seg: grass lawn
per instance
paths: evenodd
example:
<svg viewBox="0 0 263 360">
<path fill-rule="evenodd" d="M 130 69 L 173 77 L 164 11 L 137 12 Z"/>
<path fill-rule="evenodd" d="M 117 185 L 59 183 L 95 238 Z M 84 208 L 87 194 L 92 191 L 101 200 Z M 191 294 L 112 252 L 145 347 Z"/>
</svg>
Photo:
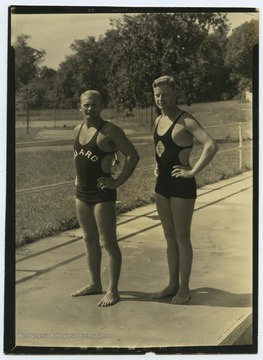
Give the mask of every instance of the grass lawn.
<svg viewBox="0 0 263 360">
<path fill-rule="evenodd" d="M 17 246 L 22 245 L 67 229 L 78 227 L 75 211 L 75 188 L 73 182 L 71 186 L 58 188 L 54 190 L 48 190 L 32 194 L 18 195 L 16 199 L 16 240 Z M 16 184 L 17 190 L 74 180 L 75 174 L 73 151 L 68 150 L 62 151 L 48 151 L 18 152 L 16 156 Z M 118 199 L 120 201 L 117 205 L 118 214 L 129 210 L 154 201 L 154 191 L 155 179 L 152 168 L 142 172 L 136 171 L 124 185 L 118 189 Z M 196 116 L 202 118 L 205 126 L 219 124 L 224 125 L 240 121 L 244 122 L 249 121 L 247 115 L 249 106 L 245 103 L 231 102 L 219 102 L 221 103 L 198 104 L 191 106 L 190 110 L 194 110 Z M 211 163 L 197 176 L 198 187 L 211 183 L 239 174 L 239 153 L 237 149 L 229 152 L 218 153 Z M 220 151 L 238 146 L 238 127 L 234 130 L 226 127 L 220 129 L 210 129 L 211 134 L 218 140 Z M 135 145 L 141 157 L 138 167 L 146 167 L 154 165 L 154 147 L 151 140 L 136 143 Z M 252 150 L 249 146 L 243 153 L 243 171 L 247 170 L 252 168 Z M 246 127 L 248 132 L 244 132 L 244 145 L 252 145 L 250 125 Z M 201 149 L 199 145 L 195 143 L 192 156 L 199 156 Z M 31 139 L 25 141 L 32 141 L 39 130 L 35 128 Z M 17 133 L 17 142 L 20 135 L 21 129 Z M 197 160 L 193 159 L 192 164 Z"/>
</svg>

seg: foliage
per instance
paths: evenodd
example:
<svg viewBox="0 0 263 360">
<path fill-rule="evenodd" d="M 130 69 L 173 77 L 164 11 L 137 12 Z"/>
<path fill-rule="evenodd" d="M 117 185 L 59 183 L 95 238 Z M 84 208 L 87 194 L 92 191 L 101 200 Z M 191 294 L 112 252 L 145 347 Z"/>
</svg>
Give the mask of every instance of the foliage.
<svg viewBox="0 0 263 360">
<path fill-rule="evenodd" d="M 19 90 L 23 86 L 29 84 L 31 80 L 35 79 L 38 73 L 39 68 L 39 64 L 44 60 L 45 50 L 36 50 L 27 45 L 27 40 L 31 37 L 27 35 L 21 35 L 17 37 L 16 41 L 13 45 L 15 52 L 15 67 L 16 89 Z"/>
<path fill-rule="evenodd" d="M 236 93 L 240 93 L 243 91 L 251 91 L 252 85 L 252 72 L 253 68 L 252 63 L 253 58 L 252 57 L 253 48 L 258 42 L 259 34 L 259 30 L 258 21 L 252 20 L 251 22 L 247 22 L 238 27 L 234 29 L 232 34 L 229 38 L 226 48 L 225 57 L 225 63 L 226 67 L 230 69 L 230 78 L 232 82 L 236 88 Z"/>
<path fill-rule="evenodd" d="M 16 109 L 67 108 L 76 108 L 81 93 L 88 89 L 96 89 L 101 92 L 106 106 L 109 106 L 118 112 L 126 110 L 130 112 L 135 108 L 147 108 L 153 105 L 152 83 L 155 78 L 165 74 L 173 75 L 176 79 L 177 103 L 190 105 L 194 103 L 232 99 L 244 91 L 251 89 L 252 69 L 252 55 L 253 47 L 258 41 L 258 21 L 253 20 L 240 26 L 228 37 L 228 22 L 226 13 L 200 12 L 173 12 L 169 13 L 143 13 L 131 15 L 123 15 L 121 19 L 110 22 L 112 28 L 96 40 L 93 36 L 75 40 L 70 47 L 74 53 L 64 59 L 57 71 L 40 66 L 46 51 L 31 48 L 27 43 L 29 36 L 20 34 L 14 44 L 16 63 Z"/>
<path fill-rule="evenodd" d="M 146 13 L 135 16 L 124 15 L 123 20 L 119 20 L 114 23 L 115 29 L 107 32 L 104 39 L 104 45 L 111 53 L 111 61 L 107 75 L 109 92 L 115 106 L 122 110 L 126 108 L 132 110 L 135 106 L 146 107 L 152 103 L 151 86 L 154 79 L 164 74 L 176 75 L 177 83 L 177 96 L 179 101 L 191 103 L 199 89 L 200 77 L 202 73 L 198 71 L 199 67 L 207 58 L 207 54 L 203 58 L 200 46 L 206 38 L 211 27 L 217 28 L 220 33 L 225 33 L 227 29 L 225 15 L 210 13 L 179 13 L 159 14 Z"/>
<path fill-rule="evenodd" d="M 216 101 L 221 99 L 225 100 L 231 98 L 231 92 L 230 94 L 231 85 L 229 81 L 229 71 L 224 65 L 224 57 L 227 41 L 227 37 L 225 32 L 214 31 L 216 32 L 208 35 L 201 44 L 196 55 L 196 59 L 191 67 L 191 71 L 193 74 L 194 81 L 188 81 L 186 92 L 194 98 L 194 102 L 207 101 Z"/>
<path fill-rule="evenodd" d="M 40 63 L 44 60 L 45 52 L 44 50 L 36 50 L 27 45 L 27 41 L 30 37 L 27 35 L 22 35 L 17 37 L 16 41 L 13 45 L 15 52 L 15 68 L 16 90 L 16 105 L 17 109 L 24 109 L 28 107 L 32 109 L 37 108 L 41 108 L 45 99 L 53 99 L 56 74 L 55 70 L 47 68 L 46 66 L 40 68 Z"/>
<path fill-rule="evenodd" d="M 68 99 L 69 98 L 76 99 L 75 106 L 77 104 L 80 94 L 86 90 L 91 89 L 95 89 L 101 92 L 103 98 L 107 103 L 107 94 L 105 90 L 105 85 L 106 81 L 103 69 L 106 63 L 107 56 L 99 40 L 98 43 L 93 36 L 89 36 L 85 39 L 81 40 L 75 40 L 71 47 L 74 53 L 73 55 L 67 57 L 65 61 L 60 64 L 58 71 L 58 81 L 57 85 L 60 90 L 60 97 Z"/>
</svg>

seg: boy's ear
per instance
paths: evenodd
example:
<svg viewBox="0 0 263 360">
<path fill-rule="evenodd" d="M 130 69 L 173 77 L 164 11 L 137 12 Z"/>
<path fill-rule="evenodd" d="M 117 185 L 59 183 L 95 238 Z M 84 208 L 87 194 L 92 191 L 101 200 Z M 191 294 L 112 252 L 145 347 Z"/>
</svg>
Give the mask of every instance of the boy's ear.
<svg viewBox="0 0 263 360">
<path fill-rule="evenodd" d="M 79 102 L 78 105 L 77 104 L 79 111 L 81 111 L 81 104 Z"/>
</svg>

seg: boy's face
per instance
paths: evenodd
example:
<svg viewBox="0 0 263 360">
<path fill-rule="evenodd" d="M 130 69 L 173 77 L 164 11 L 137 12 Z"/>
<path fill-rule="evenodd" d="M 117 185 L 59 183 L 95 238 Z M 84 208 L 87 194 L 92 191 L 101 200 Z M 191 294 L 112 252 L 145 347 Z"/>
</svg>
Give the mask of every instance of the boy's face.
<svg viewBox="0 0 263 360">
<path fill-rule="evenodd" d="M 154 88 L 154 97 L 157 107 L 161 110 L 165 110 L 170 108 L 174 106 L 175 104 L 175 93 L 173 89 L 168 85 L 161 85 L 159 86 Z"/>
<path fill-rule="evenodd" d="M 80 104 L 80 109 L 85 119 L 95 119 L 99 117 L 100 117 L 100 113 L 102 110 L 102 106 L 100 97 L 95 94 L 88 94 L 83 96 L 82 96 Z"/>
</svg>

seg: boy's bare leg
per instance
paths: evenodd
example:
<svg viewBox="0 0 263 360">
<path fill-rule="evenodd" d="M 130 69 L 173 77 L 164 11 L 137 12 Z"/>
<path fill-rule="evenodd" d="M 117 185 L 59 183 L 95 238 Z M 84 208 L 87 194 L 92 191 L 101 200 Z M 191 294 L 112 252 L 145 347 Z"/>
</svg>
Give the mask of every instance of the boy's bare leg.
<svg viewBox="0 0 263 360">
<path fill-rule="evenodd" d="M 179 261 L 178 248 L 175 233 L 172 213 L 170 205 L 170 200 L 165 198 L 161 195 L 156 193 L 156 205 L 157 209 L 162 225 L 164 233 L 165 238 L 167 243 L 167 250 L 166 248 L 169 276 L 169 280 L 168 284 L 165 288 L 160 291 L 153 294 L 152 297 L 154 299 L 165 298 L 163 297 L 173 296 L 177 293 L 179 286 Z"/>
<path fill-rule="evenodd" d="M 100 273 L 101 261 L 101 249 L 99 241 L 99 236 L 95 220 L 94 213 L 94 206 L 83 202 L 77 199 L 76 202 L 76 210 L 79 223 L 83 232 L 83 237 L 85 242 L 87 257 L 87 263 L 91 278 L 89 283 L 81 289 L 74 291 L 71 295 L 75 297 L 89 295 L 98 294 L 102 293 L 101 277 Z"/>
<path fill-rule="evenodd" d="M 119 301 L 120 297 L 118 289 L 118 283 L 120 274 L 122 259 L 121 252 L 119 246 L 117 242 L 116 225 L 116 215 L 115 202 L 103 202 L 95 205 L 94 212 L 98 229 L 100 236 L 101 243 L 106 251 L 108 255 L 109 283 L 108 289 L 104 297 L 100 301 L 97 305 L 103 307 L 113 305 Z"/>
<path fill-rule="evenodd" d="M 190 293 L 189 283 L 192 265 L 193 254 L 192 247 L 190 239 L 191 225 L 194 208 L 195 200 L 193 199 L 189 199 L 171 198 L 171 207 L 173 215 L 174 228 L 175 228 L 178 246 L 179 250 L 180 278 L 180 286 L 178 291 L 176 295 L 172 298 L 172 303 L 177 304 L 184 304 L 188 303 L 191 297 L 191 291 Z"/>
</svg>

